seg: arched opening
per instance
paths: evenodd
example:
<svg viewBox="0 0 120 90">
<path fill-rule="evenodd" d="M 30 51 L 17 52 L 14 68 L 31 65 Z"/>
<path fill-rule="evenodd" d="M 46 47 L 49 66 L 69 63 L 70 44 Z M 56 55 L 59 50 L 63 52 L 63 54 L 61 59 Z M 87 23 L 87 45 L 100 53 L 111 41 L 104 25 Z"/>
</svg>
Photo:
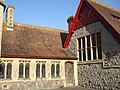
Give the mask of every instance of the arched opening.
<svg viewBox="0 0 120 90">
<path fill-rule="evenodd" d="M 27 63 L 25 66 L 25 78 L 29 78 L 29 73 L 30 65 Z"/>
<path fill-rule="evenodd" d="M 40 64 L 37 64 L 36 67 L 36 78 L 39 78 L 40 76 Z"/>
<path fill-rule="evenodd" d="M 65 71 L 66 83 L 68 85 L 73 85 L 74 81 L 74 66 L 73 62 L 66 62 L 65 65 Z"/>
<path fill-rule="evenodd" d="M 60 77 L 60 65 L 58 63 L 56 66 L 56 77 Z"/>
<path fill-rule="evenodd" d="M 6 78 L 4 77 L 5 69 L 5 65 L 6 64 L 2 63 L 0 65 L 0 79 Z"/>
<path fill-rule="evenodd" d="M 44 63 L 43 65 L 42 63 L 42 77 L 45 77 L 46 75 L 46 69 L 44 68 L 46 68 Z"/>
<path fill-rule="evenodd" d="M 7 66 L 7 71 L 6 78 L 11 79 L 12 68 L 12 64 L 10 63 L 8 63 Z"/>
<path fill-rule="evenodd" d="M 23 72 L 24 64 L 22 63 L 20 63 L 19 68 L 19 78 L 23 78 Z"/>
<path fill-rule="evenodd" d="M 52 78 L 55 77 L 55 65 L 53 63 L 51 66 L 51 76 Z"/>
</svg>

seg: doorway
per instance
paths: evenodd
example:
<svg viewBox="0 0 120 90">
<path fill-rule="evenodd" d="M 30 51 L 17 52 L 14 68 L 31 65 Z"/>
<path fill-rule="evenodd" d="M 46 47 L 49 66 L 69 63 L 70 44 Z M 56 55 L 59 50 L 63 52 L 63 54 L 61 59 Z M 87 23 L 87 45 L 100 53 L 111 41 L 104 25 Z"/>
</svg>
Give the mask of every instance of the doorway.
<svg viewBox="0 0 120 90">
<path fill-rule="evenodd" d="M 72 85 L 73 87 L 74 83 L 74 63 L 72 62 L 66 62 L 65 65 L 65 71 L 66 83 L 67 86 L 71 86 Z"/>
</svg>

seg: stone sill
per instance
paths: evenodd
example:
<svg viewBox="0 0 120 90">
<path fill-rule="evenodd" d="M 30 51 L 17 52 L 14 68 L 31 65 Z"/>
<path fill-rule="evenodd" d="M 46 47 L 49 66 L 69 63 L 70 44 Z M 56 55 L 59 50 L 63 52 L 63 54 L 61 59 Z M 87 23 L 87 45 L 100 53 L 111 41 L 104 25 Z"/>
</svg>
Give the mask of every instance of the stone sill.
<svg viewBox="0 0 120 90">
<path fill-rule="evenodd" d="M 112 68 L 120 68 L 120 66 L 104 66 L 103 64 L 103 68 L 107 69 Z"/>
<path fill-rule="evenodd" d="M 47 80 L 47 78 L 45 77 L 41 78 L 43 77 L 38 78 L 38 77 L 35 79 L 40 81 L 41 80 Z"/>
<path fill-rule="evenodd" d="M 51 80 L 61 80 L 61 78 L 51 78 Z"/>
<path fill-rule="evenodd" d="M 0 79 L 0 82 L 11 81 L 13 80 L 11 79 Z"/>
<path fill-rule="evenodd" d="M 93 61 L 78 61 L 77 65 L 78 63 L 78 65 L 91 64 L 98 64 L 103 63 L 103 60 L 95 60 Z"/>
<path fill-rule="evenodd" d="M 16 83 L 29 82 L 43 82 L 46 81 L 44 82 L 51 81 L 65 81 L 65 79 L 58 79 L 60 80 L 56 79 L 58 80 L 53 79 L 55 80 L 15 80 L 17 81 L 11 80 L 4 80 L 0 81 L 0 83 Z"/>
<path fill-rule="evenodd" d="M 58 80 L 62 80 L 59 76 L 58 78 L 54 78 L 48 79 L 43 79 L 37 78 L 36 81 L 45 81 L 48 80 L 46 81 L 53 80 L 51 81 Z"/>
<path fill-rule="evenodd" d="M 28 79 L 28 81 L 32 79 L 28 78 L 18 78 L 18 80 L 22 80 L 27 81 Z"/>
<path fill-rule="evenodd" d="M 13 79 L 9 80 L 7 80 L 3 79 L 5 80 L 0 80 L 0 83 L 13 82 L 24 82 L 33 81 L 37 81 L 35 80 L 27 80 L 29 79 L 25 80 L 18 80 L 20 79 L 16 80 L 11 80 Z"/>
</svg>

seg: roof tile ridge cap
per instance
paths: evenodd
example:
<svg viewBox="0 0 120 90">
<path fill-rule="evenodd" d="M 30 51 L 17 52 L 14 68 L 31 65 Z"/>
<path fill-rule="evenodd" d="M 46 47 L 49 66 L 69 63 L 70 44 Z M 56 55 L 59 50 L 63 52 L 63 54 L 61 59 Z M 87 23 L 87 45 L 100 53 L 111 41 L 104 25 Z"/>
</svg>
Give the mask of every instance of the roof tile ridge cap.
<svg viewBox="0 0 120 90">
<path fill-rule="evenodd" d="M 34 29 L 38 29 L 42 30 L 51 31 L 61 32 L 65 32 L 66 31 L 54 28 L 46 27 L 40 26 L 36 26 L 28 24 L 15 23 L 16 25 L 25 27 Z"/>
<path fill-rule="evenodd" d="M 113 8 L 110 6 L 97 1 L 98 0 L 88 0 L 90 1 L 97 4 L 109 9 L 117 12 L 120 13 L 120 10 L 118 10 L 114 8 Z"/>
</svg>

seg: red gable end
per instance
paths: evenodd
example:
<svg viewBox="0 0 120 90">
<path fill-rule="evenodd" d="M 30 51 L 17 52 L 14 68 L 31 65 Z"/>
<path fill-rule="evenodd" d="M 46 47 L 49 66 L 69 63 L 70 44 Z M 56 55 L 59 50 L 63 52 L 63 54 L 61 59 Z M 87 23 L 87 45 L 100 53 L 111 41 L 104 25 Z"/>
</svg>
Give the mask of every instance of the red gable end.
<svg viewBox="0 0 120 90">
<path fill-rule="evenodd" d="M 71 38 L 74 31 L 75 30 L 84 26 L 88 25 L 97 21 L 100 21 L 104 23 L 106 27 L 110 29 L 107 29 L 114 34 L 114 36 L 120 39 L 119 31 L 118 33 L 117 30 L 115 30 L 114 26 L 111 25 L 106 19 L 106 17 L 105 19 L 103 14 L 102 16 L 100 12 L 95 9 L 97 8 L 93 8 L 95 7 L 91 4 L 91 1 L 94 2 L 91 0 L 87 1 L 89 0 L 81 0 L 81 1 L 77 10 L 74 20 L 73 24 L 69 33 L 64 44 L 64 48 L 67 48 L 69 44 Z M 117 20 L 119 20 L 118 17 Z M 103 7 L 102 5 L 101 7 Z M 108 12 L 107 14 L 109 14 Z M 112 19 L 111 20 L 112 22 Z"/>
<path fill-rule="evenodd" d="M 79 5 L 78 9 L 76 13 L 74 21 L 70 31 L 67 37 L 65 44 L 64 43 L 64 48 L 67 48 L 71 38 L 72 34 L 74 31 L 75 30 L 89 24 L 94 22 L 98 20 L 98 18 L 90 8 L 89 5 L 88 6 L 85 2 L 85 0 L 81 0 L 80 4 Z"/>
<path fill-rule="evenodd" d="M 85 3 L 83 3 L 83 5 L 79 13 L 76 24 L 74 30 L 75 30 L 82 27 L 92 23 L 98 21 L 99 19 L 95 14 L 91 8 L 90 10 L 90 7 Z"/>
</svg>

